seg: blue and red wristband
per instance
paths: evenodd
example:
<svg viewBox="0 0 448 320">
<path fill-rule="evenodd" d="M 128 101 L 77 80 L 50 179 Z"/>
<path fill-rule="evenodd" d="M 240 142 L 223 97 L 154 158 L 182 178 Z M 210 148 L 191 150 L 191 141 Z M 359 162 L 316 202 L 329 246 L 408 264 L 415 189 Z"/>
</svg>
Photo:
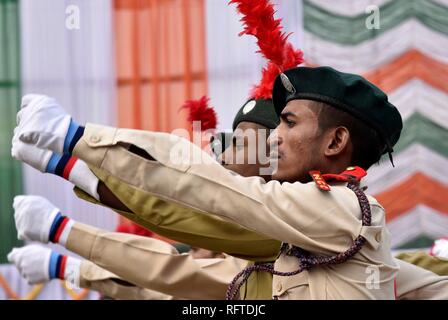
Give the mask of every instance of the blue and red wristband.
<svg viewBox="0 0 448 320">
<path fill-rule="evenodd" d="M 68 180 L 71 172 L 78 159 L 75 157 L 69 155 L 65 155 L 61 156 L 55 153 L 53 153 L 47 165 L 46 170 L 47 173 L 51 173 L 59 176 L 67 180 Z"/>
<path fill-rule="evenodd" d="M 62 255 L 56 252 L 52 251 L 50 258 L 49 271 L 49 277 L 50 279 L 54 279 L 58 278 L 60 279 L 64 279 L 65 270 L 68 256 Z"/>
<path fill-rule="evenodd" d="M 58 213 L 55 218 L 50 229 L 49 240 L 54 243 L 59 243 L 60 238 L 65 228 L 70 220 L 68 217 L 61 215 L 61 213 Z"/>
<path fill-rule="evenodd" d="M 76 144 L 80 139 L 84 133 L 85 128 L 81 126 L 80 126 L 75 122 L 72 119 L 64 142 L 63 153 L 66 154 L 71 155 Z"/>
</svg>

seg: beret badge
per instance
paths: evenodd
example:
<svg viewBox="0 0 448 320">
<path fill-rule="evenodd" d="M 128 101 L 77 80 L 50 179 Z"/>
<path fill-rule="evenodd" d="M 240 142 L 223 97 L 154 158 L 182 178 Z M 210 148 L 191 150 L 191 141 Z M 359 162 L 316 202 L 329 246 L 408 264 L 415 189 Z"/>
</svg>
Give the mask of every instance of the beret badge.
<svg viewBox="0 0 448 320">
<path fill-rule="evenodd" d="M 295 88 L 289 79 L 286 75 L 287 74 L 281 73 L 280 75 L 281 81 L 286 90 L 291 94 L 297 93 Z"/>
</svg>

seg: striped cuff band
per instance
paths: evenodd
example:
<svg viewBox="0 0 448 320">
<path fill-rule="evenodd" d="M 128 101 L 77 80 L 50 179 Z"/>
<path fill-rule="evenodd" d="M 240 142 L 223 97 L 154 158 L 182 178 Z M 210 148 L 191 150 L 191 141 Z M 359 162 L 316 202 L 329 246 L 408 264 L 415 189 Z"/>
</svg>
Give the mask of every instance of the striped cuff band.
<svg viewBox="0 0 448 320">
<path fill-rule="evenodd" d="M 61 213 L 58 213 L 55 218 L 50 229 L 49 240 L 54 243 L 59 243 L 65 246 L 65 244 L 71 229 L 74 223 L 75 222 L 65 216 L 62 216 Z"/>
<path fill-rule="evenodd" d="M 51 254 L 50 258 L 49 271 L 49 278 L 52 279 L 58 278 L 60 279 L 64 279 L 65 269 L 67 261 L 67 256 L 65 256 L 53 251 Z"/>
<path fill-rule="evenodd" d="M 84 133 L 84 127 L 80 126 L 75 122 L 72 119 L 64 142 L 64 146 L 63 150 L 64 154 L 66 154 L 71 155 L 76 144 L 82 136 Z"/>
<path fill-rule="evenodd" d="M 72 170 L 75 164 L 78 159 L 69 155 L 65 155 L 61 156 L 55 153 L 53 153 L 48 163 L 46 170 L 47 173 L 51 173 L 59 176 L 69 181 L 69 177 Z"/>
</svg>

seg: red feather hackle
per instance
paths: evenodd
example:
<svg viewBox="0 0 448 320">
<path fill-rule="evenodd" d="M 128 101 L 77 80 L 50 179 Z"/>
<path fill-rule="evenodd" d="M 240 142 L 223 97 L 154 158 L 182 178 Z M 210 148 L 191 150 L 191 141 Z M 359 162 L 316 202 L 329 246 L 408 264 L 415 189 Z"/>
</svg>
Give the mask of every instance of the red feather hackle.
<svg viewBox="0 0 448 320">
<path fill-rule="evenodd" d="M 185 102 L 181 109 L 188 109 L 188 116 L 187 120 L 192 123 L 196 121 L 200 121 L 201 125 L 201 130 L 204 131 L 211 129 L 216 129 L 217 125 L 217 115 L 215 111 L 212 107 L 208 105 L 210 99 L 206 95 L 197 100 L 189 100 Z"/>
<path fill-rule="evenodd" d="M 276 78 L 283 71 L 297 66 L 303 63 L 303 51 L 294 48 L 291 43 L 287 41 L 290 34 L 283 33 L 281 23 L 283 19 L 274 19 L 275 12 L 274 5 L 268 0 L 231 0 L 228 4 L 236 4 L 238 12 L 244 16 L 241 19 L 245 28 L 240 34 L 240 36 L 245 34 L 254 36 L 257 40 L 257 44 L 259 48 L 259 52 L 269 61 L 267 65 L 262 71 L 262 78 L 259 84 L 252 89 L 251 96 L 256 99 L 271 99 L 273 85 Z"/>
</svg>

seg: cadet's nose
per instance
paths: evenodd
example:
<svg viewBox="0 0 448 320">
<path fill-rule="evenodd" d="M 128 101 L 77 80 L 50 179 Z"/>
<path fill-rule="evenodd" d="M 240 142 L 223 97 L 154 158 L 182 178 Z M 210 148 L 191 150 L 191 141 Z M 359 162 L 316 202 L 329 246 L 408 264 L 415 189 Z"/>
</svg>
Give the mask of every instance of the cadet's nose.
<svg viewBox="0 0 448 320">
<path fill-rule="evenodd" d="M 278 135 L 278 129 L 275 129 L 269 136 L 267 140 L 268 145 L 271 150 L 276 150 L 277 147 L 281 144 L 283 139 Z"/>
</svg>

